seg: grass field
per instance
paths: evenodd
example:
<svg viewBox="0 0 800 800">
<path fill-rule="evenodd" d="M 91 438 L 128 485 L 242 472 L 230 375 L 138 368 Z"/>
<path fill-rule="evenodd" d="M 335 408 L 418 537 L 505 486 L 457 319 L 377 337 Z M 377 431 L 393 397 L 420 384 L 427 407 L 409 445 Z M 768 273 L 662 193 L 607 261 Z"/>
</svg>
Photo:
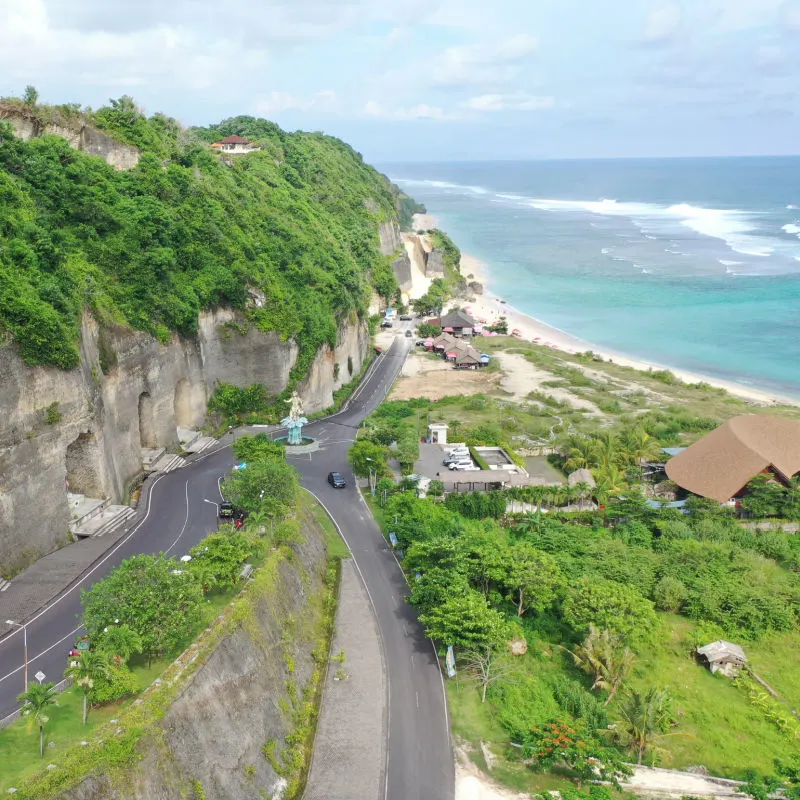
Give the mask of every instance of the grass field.
<svg viewBox="0 0 800 800">
<path fill-rule="evenodd" d="M 329 557 L 341 559 L 350 557 L 350 553 L 345 543 L 324 508 L 309 494 L 303 492 L 301 495 L 301 505 L 306 509 L 310 510 L 317 522 L 324 531 L 326 536 Z"/>
<path fill-rule="evenodd" d="M 631 688 L 668 687 L 673 699 L 678 722 L 674 729 L 657 743 L 654 765 L 677 769 L 702 764 L 714 775 L 738 779 L 750 768 L 765 772 L 771 770 L 774 758 L 786 758 L 797 752 L 798 742 L 789 738 L 749 702 L 746 692 L 727 677 L 713 675 L 692 657 L 692 623 L 683 617 L 661 614 L 661 634 L 654 645 L 639 655 L 635 672 L 629 684 Z M 449 680 L 447 686 L 453 734 L 478 748 L 480 741 L 491 743 L 494 752 L 503 755 L 511 787 L 529 791 L 540 786 L 541 779 L 519 765 L 514 750 L 508 746 L 508 735 L 497 720 L 497 710 L 489 699 L 483 705 L 475 687 L 461 671 L 458 678 Z M 746 645 L 746 651 L 755 670 L 791 702 L 798 686 L 796 662 L 800 636 L 792 634 L 762 643 Z M 519 661 L 527 673 L 547 681 L 561 673 L 581 678 L 571 665 L 568 655 L 539 643 Z M 613 702 L 608 710 L 612 723 L 616 715 Z"/>
<path fill-rule="evenodd" d="M 85 727 L 82 723 L 82 691 L 73 687 L 58 696 L 58 705 L 51 707 L 48 713 L 49 721 L 45 727 L 45 749 L 44 760 L 39 756 L 39 728 L 30 727 L 24 718 L 0 732 L 0 794 L 6 795 L 9 789 L 18 785 L 23 778 L 33 774 L 61 753 L 90 736 L 95 729 L 114 717 L 120 711 L 120 705 L 114 704 L 90 712 Z"/>
</svg>

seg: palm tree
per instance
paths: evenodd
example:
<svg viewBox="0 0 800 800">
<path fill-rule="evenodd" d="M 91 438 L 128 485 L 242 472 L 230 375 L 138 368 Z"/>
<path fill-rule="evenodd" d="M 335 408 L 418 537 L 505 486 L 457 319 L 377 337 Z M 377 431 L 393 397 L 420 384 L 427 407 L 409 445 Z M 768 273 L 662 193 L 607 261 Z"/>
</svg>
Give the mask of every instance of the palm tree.
<svg viewBox="0 0 800 800">
<path fill-rule="evenodd" d="M 625 481 L 625 476 L 619 468 L 613 465 L 607 467 L 602 469 L 598 469 L 595 474 L 596 485 L 594 491 L 595 496 L 600 504 L 606 504 L 609 497 L 617 495 L 624 491 L 626 486 Z"/>
<path fill-rule="evenodd" d="M 593 451 L 595 463 L 601 470 L 605 471 L 611 468 L 619 466 L 621 456 L 620 443 L 619 439 L 615 434 L 608 431 L 604 431 L 597 436 L 593 441 Z"/>
<path fill-rule="evenodd" d="M 96 679 L 100 677 L 108 677 L 110 668 L 107 658 L 98 652 L 90 651 L 84 651 L 77 657 L 73 658 L 65 671 L 65 676 L 83 689 L 83 724 L 86 724 L 88 712 L 88 695 L 93 687 Z"/>
<path fill-rule="evenodd" d="M 575 486 L 576 494 L 579 504 L 580 510 L 585 510 L 585 500 L 592 495 L 591 494 L 592 486 L 586 481 L 580 481 Z"/>
<path fill-rule="evenodd" d="M 589 437 L 580 435 L 573 435 L 567 440 L 566 449 L 568 457 L 563 467 L 569 472 L 582 468 L 588 468 L 597 464 L 594 457 L 595 445 L 595 440 Z"/>
<path fill-rule="evenodd" d="M 623 647 L 621 638 L 607 629 L 600 630 L 594 625 L 590 624 L 589 633 L 582 645 L 569 652 L 577 666 L 593 678 L 592 690 L 601 689 L 610 692 L 604 705 L 608 705 L 624 682 L 629 677 L 635 662 L 635 655 L 629 648 Z"/>
<path fill-rule="evenodd" d="M 632 464 L 639 470 L 640 476 L 643 471 L 643 466 L 646 461 L 652 461 L 661 458 L 661 449 L 658 441 L 648 434 L 643 427 L 639 426 L 623 433 L 622 442 L 627 462 Z"/>
<path fill-rule="evenodd" d="M 23 703 L 22 710 L 23 715 L 29 717 L 30 724 L 38 726 L 40 737 L 40 758 L 44 753 L 44 728 L 49 719 L 45 712 L 49 705 L 55 705 L 57 694 L 51 681 L 45 684 L 35 683 L 29 684 L 28 690 L 18 696 L 18 700 Z"/>
<path fill-rule="evenodd" d="M 257 510 L 249 513 L 246 519 L 245 526 L 248 530 L 252 530 L 262 535 L 266 533 L 266 525 L 268 521 L 272 525 L 272 518 L 267 514 L 261 510 Z"/>
<path fill-rule="evenodd" d="M 620 708 L 621 718 L 619 729 L 631 750 L 637 751 L 637 763 L 641 764 L 645 750 L 666 733 L 674 723 L 671 707 L 671 698 L 667 689 L 657 689 L 653 687 L 645 693 L 635 691 L 630 693 Z"/>
</svg>

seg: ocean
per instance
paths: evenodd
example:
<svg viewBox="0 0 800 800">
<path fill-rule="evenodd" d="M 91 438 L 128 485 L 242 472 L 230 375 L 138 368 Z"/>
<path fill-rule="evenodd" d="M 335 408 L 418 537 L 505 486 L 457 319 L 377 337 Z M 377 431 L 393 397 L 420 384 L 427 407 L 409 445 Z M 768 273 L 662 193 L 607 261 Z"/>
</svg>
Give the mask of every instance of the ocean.
<svg viewBox="0 0 800 800">
<path fill-rule="evenodd" d="M 424 204 L 463 251 L 488 263 L 492 290 L 519 310 L 589 342 L 648 361 L 800 397 L 800 157 L 755 158 L 587 160 L 554 161 L 385 164 L 378 167 L 411 196 Z"/>
</svg>

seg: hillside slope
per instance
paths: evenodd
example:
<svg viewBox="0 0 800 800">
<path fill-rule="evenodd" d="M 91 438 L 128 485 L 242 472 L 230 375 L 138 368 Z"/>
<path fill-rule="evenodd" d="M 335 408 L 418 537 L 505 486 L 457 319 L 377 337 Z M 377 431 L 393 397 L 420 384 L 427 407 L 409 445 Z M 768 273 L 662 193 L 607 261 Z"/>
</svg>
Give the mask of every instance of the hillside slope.
<svg viewBox="0 0 800 800">
<path fill-rule="evenodd" d="M 252 295 L 259 298 L 248 315 L 260 329 L 296 339 L 301 350 L 294 377 L 302 377 L 320 344 L 335 345 L 338 322 L 351 311 L 363 317 L 373 286 L 387 298 L 395 289 L 394 279 L 380 248 L 378 226 L 395 216 L 395 196 L 388 180 L 364 163 L 360 155 L 339 140 L 319 134 L 286 133 L 270 122 L 243 117 L 225 121 L 222 127 L 184 131 L 177 122 L 159 114 L 146 120 L 127 97 L 89 115 L 92 122 L 111 136 L 141 150 L 136 167 L 119 172 L 104 161 L 71 148 L 65 137 L 46 135 L 23 141 L 5 124 L 0 124 L 0 324 L 12 334 L 27 365 L 46 364 L 66 369 L 77 367 L 80 312 L 85 305 L 100 323 L 111 322 L 146 331 L 165 343 L 172 331 L 191 337 L 196 333 L 200 310 L 224 306 L 243 309 Z M 229 133 L 243 133 L 263 148 L 244 157 L 226 157 L 213 152 L 206 143 Z M 46 109 L 23 112 L 44 117 Z"/>
</svg>

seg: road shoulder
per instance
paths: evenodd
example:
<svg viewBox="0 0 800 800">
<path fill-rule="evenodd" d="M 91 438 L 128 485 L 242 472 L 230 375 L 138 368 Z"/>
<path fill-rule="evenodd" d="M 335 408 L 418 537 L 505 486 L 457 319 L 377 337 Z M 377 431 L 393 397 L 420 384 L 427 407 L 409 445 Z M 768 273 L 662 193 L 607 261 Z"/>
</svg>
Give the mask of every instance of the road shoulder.
<svg viewBox="0 0 800 800">
<path fill-rule="evenodd" d="M 378 800 L 384 796 L 387 713 L 387 687 L 379 632 L 366 590 L 351 558 L 342 561 L 342 571 L 334 638 L 315 741 L 313 759 L 304 800 Z M 340 662 L 336 658 L 343 650 L 344 660 Z"/>
</svg>

